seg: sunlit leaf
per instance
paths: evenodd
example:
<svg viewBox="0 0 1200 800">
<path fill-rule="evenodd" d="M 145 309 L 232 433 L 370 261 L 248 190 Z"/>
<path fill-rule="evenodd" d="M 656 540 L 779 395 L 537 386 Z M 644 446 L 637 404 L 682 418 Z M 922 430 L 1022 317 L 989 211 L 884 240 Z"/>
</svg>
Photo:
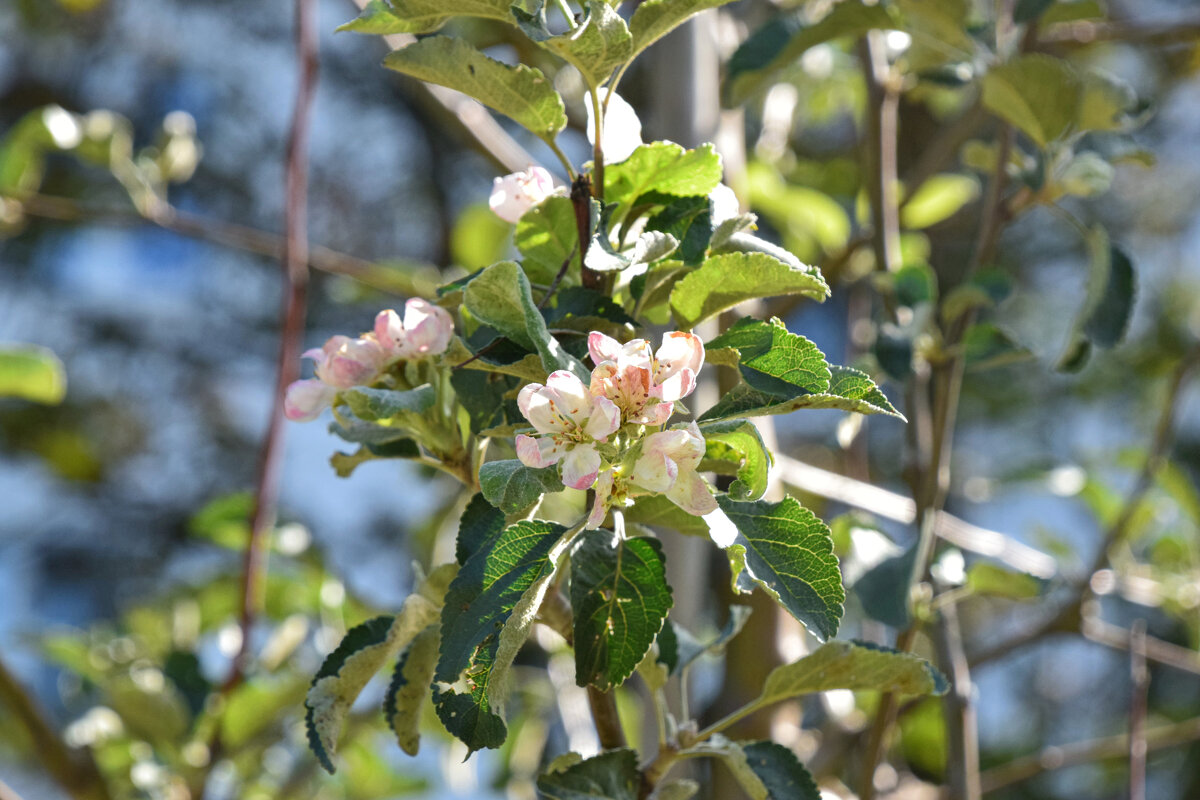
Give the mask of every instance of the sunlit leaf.
<svg viewBox="0 0 1200 800">
<path fill-rule="evenodd" d="M 572 30 L 554 36 L 545 25 L 543 13 L 529 14 L 514 5 L 513 12 L 522 30 L 541 46 L 554 53 L 577 69 L 589 86 L 595 88 L 605 83 L 615 68 L 621 66 L 631 58 L 633 50 L 633 38 L 624 20 L 610 4 L 602 0 L 587 0 L 585 16 Z"/>
<path fill-rule="evenodd" d="M 46 348 L 33 345 L 0 345 L 0 397 L 16 397 L 40 403 L 54 405 L 61 403 L 66 394 L 66 375 L 64 365 L 53 352 Z"/>
<path fill-rule="evenodd" d="M 419 752 L 421 710 L 428 695 L 440 644 L 440 631 L 437 624 L 432 624 L 414 638 L 410 645 L 402 652 L 396 665 L 384 701 L 384 713 L 389 726 L 397 738 L 400 747 L 407 755 L 414 756 Z"/>
<path fill-rule="evenodd" d="M 829 295 L 829 289 L 819 271 L 811 267 L 795 268 L 774 257 L 761 253 L 729 253 L 710 257 L 676 284 L 671 293 L 671 310 L 682 328 L 690 328 L 699 322 L 748 300 L 786 295 L 802 295 L 821 302 Z"/>
<path fill-rule="evenodd" d="M 931 177 L 909 198 L 901 210 L 901 224 L 908 229 L 921 229 L 929 227 L 950 218 L 963 207 L 977 198 L 980 192 L 979 180 L 969 175 L 944 174 Z"/>
<path fill-rule="evenodd" d="M 932 665 L 917 656 L 885 648 L 857 643 L 836 641 L 827 643 L 798 661 L 775 668 L 768 676 L 755 706 L 761 707 L 806 694 L 837 689 L 874 690 L 911 696 L 943 693 L 948 687 L 946 680 Z"/>
<path fill-rule="evenodd" d="M 631 19 L 630 26 L 633 37 L 632 57 L 638 55 L 649 46 L 694 15 L 704 10 L 724 5 L 732 0 L 647 0 L 638 6 Z"/>
<path fill-rule="evenodd" d="M 448 19 L 447 15 L 416 17 L 409 19 L 399 16 L 391 4 L 386 0 L 370 0 L 359 15 L 353 20 L 338 26 L 335 30 L 339 32 L 352 32 L 381 35 L 426 33 L 440 28 Z"/>
<path fill-rule="evenodd" d="M 640 146 L 623 162 L 605 167 L 605 202 L 632 202 L 643 195 L 653 192 L 679 197 L 707 195 L 720 183 L 722 172 L 721 159 L 711 144 L 705 144 L 691 151 L 671 142 L 655 142 Z"/>
<path fill-rule="evenodd" d="M 756 426 L 749 420 L 733 420 L 705 423 L 699 427 L 705 440 L 706 450 L 701 469 L 736 475 L 727 490 L 730 496 L 738 500 L 757 500 L 764 495 L 768 487 L 769 470 L 773 460 Z"/>
</svg>

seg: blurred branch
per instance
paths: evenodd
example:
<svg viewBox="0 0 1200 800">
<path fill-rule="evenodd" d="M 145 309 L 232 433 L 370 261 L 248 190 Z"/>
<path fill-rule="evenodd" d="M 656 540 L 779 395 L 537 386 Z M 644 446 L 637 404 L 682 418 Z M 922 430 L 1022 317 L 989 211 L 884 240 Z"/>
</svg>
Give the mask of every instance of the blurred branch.
<svg viewBox="0 0 1200 800">
<path fill-rule="evenodd" d="M 1111 41 L 1158 46 L 1190 44 L 1200 40 L 1200 20 L 1192 19 L 1184 21 L 1150 24 L 1087 20 L 1079 20 L 1052 25 L 1039 35 L 1036 43 L 1038 47 L 1060 44 L 1079 45 Z"/>
<path fill-rule="evenodd" d="M 1146 661 L 1146 624 L 1144 619 L 1137 619 L 1129 632 L 1131 692 L 1129 727 L 1129 800 L 1146 800 L 1146 756 L 1145 723 L 1147 711 L 1150 676 Z"/>
<path fill-rule="evenodd" d="M 874 231 L 873 240 L 876 257 L 876 269 L 891 272 L 901 267 L 899 215 L 899 185 L 897 173 L 897 145 L 899 94 L 897 82 L 888 65 L 880 31 L 872 31 L 861 39 L 858 46 L 859 59 L 867 88 L 867 96 L 864 145 L 867 187 Z"/>
<path fill-rule="evenodd" d="M 24 800 L 18 793 L 0 779 L 0 800 Z"/>
<path fill-rule="evenodd" d="M 606 750 L 621 748 L 626 746 L 626 739 L 618 715 L 614 693 L 602 691 L 590 685 L 587 688 L 587 695 L 598 737 L 602 748 Z"/>
<path fill-rule="evenodd" d="M 440 121 L 456 132 L 458 136 L 501 171 L 507 173 L 522 171 L 540 163 L 504 129 L 481 103 L 452 89 L 415 80 L 405 80 L 406 84 L 429 111 L 438 116 Z M 391 34 L 382 37 L 391 50 L 398 50 L 416 41 L 416 37 L 408 34 Z M 366 8 L 369 0 L 352 0 L 360 10 Z"/>
<path fill-rule="evenodd" d="M 278 260 L 283 257 L 285 238 L 277 234 L 250 227 L 180 210 L 163 202 L 157 209 L 145 215 L 133 209 L 102 209 L 84 205 L 71 198 L 40 194 L 31 194 L 19 198 L 22 210 L 31 216 L 67 222 L 97 222 L 121 225 L 150 224 L 181 235 Z M 308 266 L 320 271 L 352 278 L 386 291 L 396 291 L 395 280 L 388 281 L 385 272 L 372 262 L 319 245 L 311 245 L 308 254 Z"/>
<path fill-rule="evenodd" d="M 4 662 L 0 660 L 0 703 L 7 707 L 30 735 L 33 755 L 50 777 L 54 780 L 75 800 L 109 800 L 110 794 L 90 751 L 85 749 L 72 750 L 65 744 L 42 710 L 10 671 Z M 6 786 L 0 783 L 0 798 L 17 796 Z"/>
<path fill-rule="evenodd" d="M 1139 644 L 1144 659 L 1200 676 L 1200 652 L 1148 635 L 1143 632 Z M 1131 646 L 1130 631 L 1106 621 L 1096 616 L 1085 616 L 1079 629 L 1084 638 L 1089 641 L 1119 650 L 1129 650 Z"/>
<path fill-rule="evenodd" d="M 934 638 L 939 660 L 950 679 L 951 688 L 942 699 L 946 729 L 947 759 L 947 782 L 951 796 L 958 800 L 977 800 L 981 797 L 977 715 L 973 702 L 974 690 L 970 675 L 970 669 L 963 648 L 961 631 L 956 604 L 950 601 L 941 609 L 934 632 Z"/>
<path fill-rule="evenodd" d="M 1036 753 L 984 771 L 981 777 L 983 793 L 987 794 L 1030 779 L 1046 772 L 1103 760 L 1122 758 L 1128 755 L 1130 737 L 1128 733 L 1058 746 L 1046 747 Z M 1145 731 L 1145 742 L 1148 753 L 1200 740 L 1200 717 L 1178 723 L 1160 726 Z"/>
<path fill-rule="evenodd" d="M 784 483 L 801 490 L 902 523 L 911 524 L 915 521 L 916 507 L 912 499 L 880 487 L 807 464 L 779 453 L 776 457 L 776 466 Z M 1001 562 L 1042 579 L 1049 579 L 1057 573 L 1057 563 L 1053 557 L 1017 541 L 1002 533 L 976 526 L 944 511 L 938 511 L 933 529 L 938 537 L 960 548 Z"/>
</svg>

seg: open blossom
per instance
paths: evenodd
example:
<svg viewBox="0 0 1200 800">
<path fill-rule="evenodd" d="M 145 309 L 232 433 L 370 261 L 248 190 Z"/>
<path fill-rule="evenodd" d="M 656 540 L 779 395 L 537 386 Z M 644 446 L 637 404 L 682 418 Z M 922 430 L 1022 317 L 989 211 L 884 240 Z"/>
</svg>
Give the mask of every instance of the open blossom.
<svg viewBox="0 0 1200 800">
<path fill-rule="evenodd" d="M 632 469 L 631 480 L 636 486 L 649 491 L 662 494 L 688 513 L 702 516 L 717 509 L 717 503 L 708 485 L 698 473 L 697 468 L 706 451 L 705 441 L 695 422 L 689 422 L 687 426 L 650 434 L 644 441 L 642 453 Z"/>
<path fill-rule="evenodd" d="M 400 360 L 414 360 L 439 354 L 445 350 L 453 335 L 453 320 L 445 310 L 419 298 L 413 298 L 406 302 L 403 319 L 395 310 L 387 309 L 377 315 L 373 331 L 354 337 L 334 335 L 321 347 L 308 350 L 302 356 L 315 362 L 315 378 L 295 381 L 288 387 L 284 403 L 284 415 L 292 421 L 310 421 L 332 404 L 339 390 L 374 383 L 388 366 Z"/>
<path fill-rule="evenodd" d="M 620 410 L 607 398 L 593 396 L 578 377 L 567 371 L 561 370 L 550 374 L 546 384 L 530 384 L 522 388 L 518 396 L 518 407 L 540 436 L 535 437 L 522 434 L 516 437 L 517 454 L 522 463 L 533 468 L 541 468 L 562 462 L 562 479 L 565 486 L 585 490 L 596 481 L 601 464 L 601 457 L 596 447 L 596 442 L 603 442 L 622 425 Z"/>
<path fill-rule="evenodd" d="M 704 346 L 695 334 L 676 331 L 664 334 L 662 344 L 654 353 L 645 339 L 635 339 L 623 345 L 600 332 L 592 331 L 588 340 L 589 352 L 596 365 L 591 376 L 591 392 L 595 395 L 607 397 L 621 409 L 626 420 L 642 424 L 663 425 L 673 413 L 675 401 L 687 396 L 694 390 L 698 373 L 704 362 Z"/>
<path fill-rule="evenodd" d="M 553 177 L 543 167 L 533 166 L 528 171 L 518 172 L 494 179 L 492 192 L 489 199 L 489 206 L 494 213 L 506 222 L 515 223 L 530 209 L 540 203 L 554 191 Z"/>
</svg>

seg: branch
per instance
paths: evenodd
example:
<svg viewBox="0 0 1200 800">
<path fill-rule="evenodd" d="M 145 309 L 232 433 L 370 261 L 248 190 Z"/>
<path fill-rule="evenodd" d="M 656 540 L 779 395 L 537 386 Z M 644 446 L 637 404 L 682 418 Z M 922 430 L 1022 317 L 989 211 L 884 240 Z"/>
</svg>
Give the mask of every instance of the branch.
<svg viewBox="0 0 1200 800">
<path fill-rule="evenodd" d="M 868 192 L 872 214 L 877 270 L 892 272 L 901 267 L 897 162 L 897 137 L 899 94 L 889 68 L 879 32 L 870 32 L 859 42 L 859 57 L 867 87 L 866 126 L 865 146 L 868 169 Z"/>
<path fill-rule="evenodd" d="M 1128 733 L 1114 736 L 1044 748 L 1036 753 L 984 771 L 981 778 L 983 792 L 987 794 L 1030 779 L 1046 772 L 1097 761 L 1127 757 L 1129 748 Z M 1145 731 L 1146 752 L 1150 753 L 1200 740 L 1200 718 L 1194 718 L 1176 724 L 1164 725 Z"/>
<path fill-rule="evenodd" d="M 1146 800 L 1146 756 L 1145 723 L 1147 712 L 1150 675 L 1147 667 L 1146 642 L 1146 624 L 1144 619 L 1137 619 L 1133 625 L 1128 638 L 1130 653 L 1130 675 L 1132 684 L 1129 725 L 1129 800 Z"/>
<path fill-rule="evenodd" d="M 1116 22 L 1099 22 L 1092 20 L 1082 20 L 1060 23 L 1051 26 L 1037 38 L 1037 48 L 1059 44 L 1070 45 L 1084 45 L 1097 42 L 1116 41 L 1162 47 L 1172 45 L 1191 44 L 1200 39 L 1200 20 L 1193 19 L 1179 22 L 1151 24 L 1139 24 Z"/>
<path fill-rule="evenodd" d="M 951 688 L 942 700 L 947 730 L 947 780 L 951 796 L 958 800 L 978 800 L 981 796 L 979 764 L 978 728 L 977 715 L 973 701 L 973 686 L 968 663 L 964 653 L 956 603 L 950 602 L 941 609 L 934 636 L 940 662 L 950 680 Z"/>
<path fill-rule="evenodd" d="M 587 688 L 588 700 L 599 740 L 602 748 L 606 750 L 621 748 L 626 746 L 626 741 L 619 718 L 615 701 L 615 695 L 610 691 L 605 693 L 590 684 Z"/>
<path fill-rule="evenodd" d="M 89 749 L 73 750 L 64 743 L 42 710 L 1 660 L 0 662 L 0 701 L 23 726 L 31 737 L 33 755 L 47 773 L 75 800 L 109 800 L 110 794 Z M 9 788 L 0 783 L 0 790 L 5 790 L 15 797 Z"/>
<path fill-rule="evenodd" d="M 508 173 L 526 170 L 539 162 L 511 136 L 501 126 L 481 103 L 455 90 L 414 80 L 405 80 L 416 96 L 432 112 L 438 116 L 464 140 L 502 172 Z M 416 42 L 416 37 L 409 34 L 390 34 L 382 37 L 390 49 L 397 50 Z M 352 0 L 360 10 L 367 8 L 369 0 Z"/>
</svg>

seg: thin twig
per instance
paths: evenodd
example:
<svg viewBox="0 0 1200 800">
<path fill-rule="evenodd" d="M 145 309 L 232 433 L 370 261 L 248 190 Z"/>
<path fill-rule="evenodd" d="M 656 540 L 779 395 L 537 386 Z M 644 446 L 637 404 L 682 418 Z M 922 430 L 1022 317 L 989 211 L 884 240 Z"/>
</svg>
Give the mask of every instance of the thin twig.
<svg viewBox="0 0 1200 800">
<path fill-rule="evenodd" d="M 257 482 L 242 575 L 240 616 L 241 644 L 224 687 L 226 694 L 244 679 L 247 671 L 252 630 L 261 601 L 262 586 L 266 573 L 267 542 L 276 517 L 279 491 L 284 425 L 283 404 L 288 385 L 297 379 L 306 308 L 308 247 L 307 234 L 307 159 L 310 113 L 315 94 L 319 63 L 314 0 L 296 0 L 299 81 L 286 154 L 286 172 L 285 245 L 281 264 L 285 281 L 281 331 L 273 409 L 260 454 Z"/>
<path fill-rule="evenodd" d="M 606 750 L 621 748 L 626 746 L 626 739 L 619 718 L 615 701 L 615 696 L 612 691 L 605 692 L 589 685 L 587 689 L 588 700 L 599 740 L 602 748 Z"/>
<path fill-rule="evenodd" d="M 1123 734 L 1057 746 L 1050 746 L 1030 755 L 984 771 L 981 777 L 983 793 L 987 794 L 1033 778 L 1046 772 L 1099 761 L 1127 757 L 1129 748 L 1129 734 Z M 1150 729 L 1145 732 L 1146 752 L 1150 753 L 1200 740 L 1200 717 Z"/>
<path fill-rule="evenodd" d="M 0 800 L 23 800 L 23 798 L 13 789 L 1 780 L 0 781 Z"/>
<path fill-rule="evenodd" d="M 940 662 L 950 680 L 951 688 L 943 698 L 944 717 L 947 728 L 947 780 L 951 796 L 958 800 L 978 800 L 981 796 L 979 768 L 978 725 L 969 666 L 963 650 L 962 639 L 956 604 L 950 601 L 941 608 L 935 631 L 935 639 Z"/>
<path fill-rule="evenodd" d="M 110 794 L 89 749 L 73 750 L 65 744 L 45 714 L 28 692 L 17 680 L 4 662 L 0 659 L 0 702 L 24 728 L 30 737 L 33 757 L 38 761 L 47 774 L 75 800 L 109 800 Z"/>
<path fill-rule="evenodd" d="M 1116 41 L 1159 46 L 1190 44 L 1200 39 L 1200 20 L 1193 19 L 1169 23 L 1141 24 L 1079 20 L 1051 25 L 1037 38 L 1037 47 L 1061 44 L 1085 45 L 1097 42 Z"/>
<path fill-rule="evenodd" d="M 877 270 L 896 271 L 901 265 L 899 217 L 899 191 L 897 171 L 897 138 L 899 95 L 889 68 L 879 32 L 870 32 L 859 41 L 859 57 L 868 92 L 864 147 L 868 166 L 868 193 L 872 214 Z"/>
<path fill-rule="evenodd" d="M 1129 730 L 1129 800 L 1145 800 L 1147 742 L 1145 738 L 1145 724 L 1147 711 L 1150 676 L 1146 656 L 1146 624 L 1144 619 L 1138 619 L 1132 626 L 1129 636 L 1131 691 Z"/>
<path fill-rule="evenodd" d="M 538 305 L 539 310 L 544 308 L 556 291 L 567 271 L 578 250 L 578 245 L 577 243 L 564 261 L 563 261 L 559 271 L 555 275 L 550 285 Z"/>
</svg>

